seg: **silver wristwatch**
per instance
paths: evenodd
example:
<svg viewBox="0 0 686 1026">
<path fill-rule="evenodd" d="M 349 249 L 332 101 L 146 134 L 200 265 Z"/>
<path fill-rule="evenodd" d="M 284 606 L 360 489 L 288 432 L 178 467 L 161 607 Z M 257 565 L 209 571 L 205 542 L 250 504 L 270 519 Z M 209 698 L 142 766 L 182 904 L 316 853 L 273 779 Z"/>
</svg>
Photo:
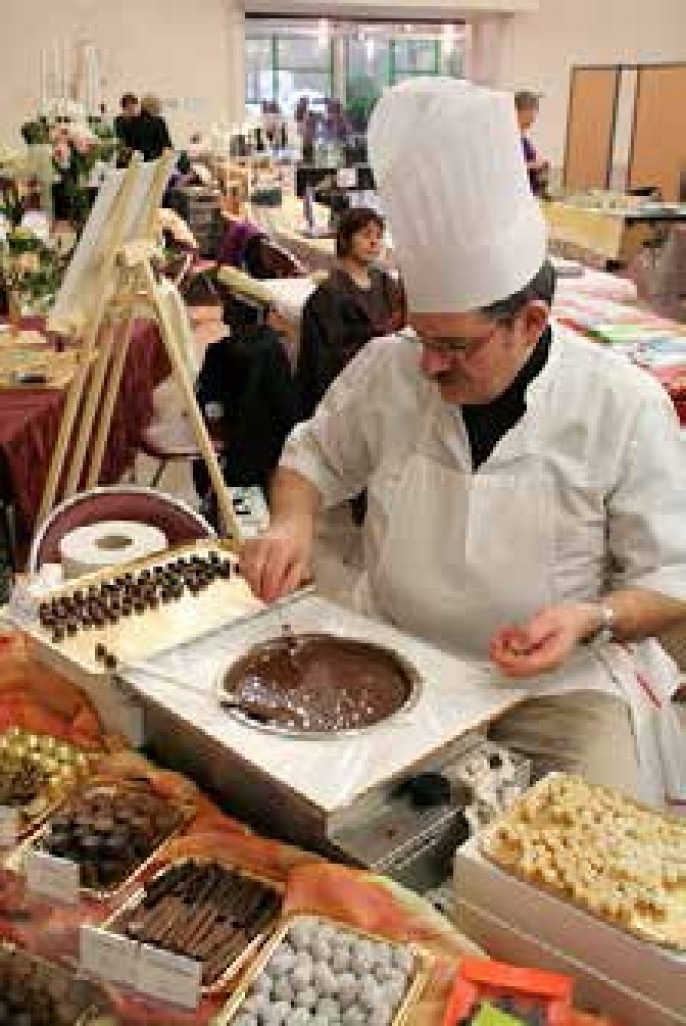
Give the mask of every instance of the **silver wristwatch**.
<svg viewBox="0 0 686 1026">
<path fill-rule="evenodd" d="M 601 603 L 597 605 L 600 621 L 596 629 L 584 639 L 584 644 L 605 643 L 613 640 L 613 633 L 616 622 L 616 617 L 614 609 L 608 604 Z"/>
</svg>

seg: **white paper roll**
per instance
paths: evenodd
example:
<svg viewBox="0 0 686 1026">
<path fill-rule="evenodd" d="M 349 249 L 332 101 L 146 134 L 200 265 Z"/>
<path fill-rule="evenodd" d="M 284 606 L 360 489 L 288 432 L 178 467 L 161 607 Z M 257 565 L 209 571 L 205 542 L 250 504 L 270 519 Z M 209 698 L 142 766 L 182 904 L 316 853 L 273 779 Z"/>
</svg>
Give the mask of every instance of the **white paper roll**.
<svg viewBox="0 0 686 1026">
<path fill-rule="evenodd" d="M 167 548 L 168 544 L 165 534 L 157 528 L 147 524 L 130 521 L 103 521 L 74 529 L 63 537 L 59 547 L 61 562 L 65 579 L 71 579 L 110 566 L 116 565 L 147 556 Z"/>
</svg>

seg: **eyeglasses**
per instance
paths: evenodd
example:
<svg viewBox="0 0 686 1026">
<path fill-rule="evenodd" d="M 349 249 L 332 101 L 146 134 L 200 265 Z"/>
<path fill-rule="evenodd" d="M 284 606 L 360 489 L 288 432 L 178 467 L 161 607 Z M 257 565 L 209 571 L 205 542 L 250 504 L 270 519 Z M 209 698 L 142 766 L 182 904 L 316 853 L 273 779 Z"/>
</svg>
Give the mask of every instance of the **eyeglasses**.
<svg viewBox="0 0 686 1026">
<path fill-rule="evenodd" d="M 484 336 L 443 336 L 435 338 L 421 334 L 414 329 L 409 327 L 404 329 L 399 333 L 404 340 L 420 345 L 425 349 L 439 355 L 459 355 L 467 357 L 473 355 L 491 341 L 499 328 L 509 321 L 505 319 L 497 319 L 489 330 Z"/>
</svg>

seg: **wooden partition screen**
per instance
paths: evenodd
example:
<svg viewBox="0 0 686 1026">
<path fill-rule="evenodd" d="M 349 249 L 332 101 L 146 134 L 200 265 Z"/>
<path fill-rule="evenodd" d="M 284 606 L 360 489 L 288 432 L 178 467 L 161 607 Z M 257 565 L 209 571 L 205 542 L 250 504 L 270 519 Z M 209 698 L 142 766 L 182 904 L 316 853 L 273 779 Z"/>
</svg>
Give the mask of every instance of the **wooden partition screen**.
<svg viewBox="0 0 686 1026">
<path fill-rule="evenodd" d="M 629 165 L 629 187 L 658 186 L 665 200 L 673 201 L 679 198 L 679 184 L 681 172 L 686 169 L 686 132 L 684 128 L 686 117 L 686 64 L 642 66 L 638 69 L 637 90 Z"/>
<path fill-rule="evenodd" d="M 563 178 L 564 186 L 571 189 L 598 188 L 606 189 L 610 183 L 615 126 L 620 79 L 620 68 L 616 66 L 603 67 L 576 67 L 572 69 Z"/>
</svg>

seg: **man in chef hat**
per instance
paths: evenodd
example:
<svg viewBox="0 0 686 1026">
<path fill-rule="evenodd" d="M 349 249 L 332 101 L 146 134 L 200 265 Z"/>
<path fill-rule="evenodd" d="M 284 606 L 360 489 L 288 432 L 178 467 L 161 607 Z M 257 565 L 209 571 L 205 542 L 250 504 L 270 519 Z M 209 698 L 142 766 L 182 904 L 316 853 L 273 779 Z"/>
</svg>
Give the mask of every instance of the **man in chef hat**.
<svg viewBox="0 0 686 1026">
<path fill-rule="evenodd" d="M 686 474 L 677 421 L 667 395 L 645 373 L 587 341 L 554 335 L 547 321 L 554 286 L 546 257 L 546 227 L 529 186 L 511 96 L 453 80 L 410 80 L 384 94 L 369 127 L 369 154 L 407 292 L 410 331 L 371 342 L 334 383 L 311 420 L 296 427 L 285 448 L 273 486 L 271 527 L 260 539 L 244 545 L 241 568 L 257 593 L 270 601 L 297 587 L 310 567 L 316 515 L 368 488 L 369 504 L 364 531 L 365 569 L 354 596 L 355 607 L 480 664 L 490 658 L 496 681 L 504 675 L 524 683 L 526 700 L 494 726 L 499 739 L 531 754 L 542 768 L 557 766 L 656 801 L 686 797 L 685 749 L 669 702 L 679 680 L 672 664 L 652 636 L 686 619 Z"/>
</svg>

